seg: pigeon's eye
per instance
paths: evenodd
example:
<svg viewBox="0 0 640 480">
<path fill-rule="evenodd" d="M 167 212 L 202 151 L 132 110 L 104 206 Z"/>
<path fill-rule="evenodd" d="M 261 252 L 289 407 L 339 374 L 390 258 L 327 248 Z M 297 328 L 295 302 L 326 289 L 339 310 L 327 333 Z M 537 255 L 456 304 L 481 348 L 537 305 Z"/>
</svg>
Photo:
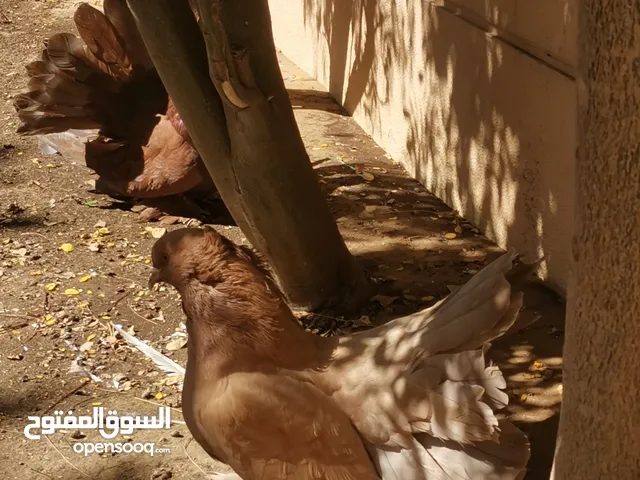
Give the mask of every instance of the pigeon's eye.
<svg viewBox="0 0 640 480">
<path fill-rule="evenodd" d="M 168 263 L 169 259 L 169 255 L 166 253 L 165 252 L 162 256 L 162 259 L 164 263 Z"/>
</svg>

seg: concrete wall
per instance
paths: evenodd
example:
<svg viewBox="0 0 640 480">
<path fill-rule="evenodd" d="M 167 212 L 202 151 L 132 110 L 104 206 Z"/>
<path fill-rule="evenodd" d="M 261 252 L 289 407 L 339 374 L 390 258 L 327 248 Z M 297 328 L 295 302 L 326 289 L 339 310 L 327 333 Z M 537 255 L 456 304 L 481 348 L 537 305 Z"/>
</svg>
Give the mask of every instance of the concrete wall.
<svg viewBox="0 0 640 480">
<path fill-rule="evenodd" d="M 514 246 L 524 252 L 547 255 L 546 277 L 562 288 L 566 285 L 572 233 L 576 136 L 576 106 L 575 93 L 576 35 L 575 0 L 308 0 L 270 0 L 275 40 L 284 54 L 320 81 L 374 139 L 424 185 L 484 231 L 502 247 Z"/>
</svg>

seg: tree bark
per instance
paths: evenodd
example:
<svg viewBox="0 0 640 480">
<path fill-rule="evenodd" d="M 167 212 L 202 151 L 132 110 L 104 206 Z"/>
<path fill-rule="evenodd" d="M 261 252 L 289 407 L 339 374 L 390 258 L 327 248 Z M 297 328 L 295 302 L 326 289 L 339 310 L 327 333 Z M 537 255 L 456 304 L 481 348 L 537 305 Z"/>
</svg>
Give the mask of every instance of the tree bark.
<svg viewBox="0 0 640 480">
<path fill-rule="evenodd" d="M 640 479 L 640 369 L 638 365 L 640 356 L 640 13 L 636 2 L 617 0 L 585 0 L 579 4 L 579 65 L 578 94 L 579 144 L 577 159 L 576 227 L 573 246 L 573 266 L 568 298 L 568 312 L 564 353 L 564 397 L 553 477 L 557 480 Z"/>
<path fill-rule="evenodd" d="M 274 44 L 267 0 L 197 0 L 204 40 L 186 0 L 127 0 L 152 59 L 228 209 L 249 240 L 269 261 L 285 294 L 292 303 L 313 310 L 336 307 L 355 307 L 371 294 L 370 286 L 345 245 L 323 195 L 301 139 L 280 71 Z"/>
</svg>

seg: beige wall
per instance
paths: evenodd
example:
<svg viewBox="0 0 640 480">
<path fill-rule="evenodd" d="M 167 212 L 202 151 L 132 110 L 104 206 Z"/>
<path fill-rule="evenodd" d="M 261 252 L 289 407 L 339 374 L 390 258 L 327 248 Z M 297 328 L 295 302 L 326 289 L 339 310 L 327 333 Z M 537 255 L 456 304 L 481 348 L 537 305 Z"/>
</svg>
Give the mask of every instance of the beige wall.
<svg viewBox="0 0 640 480">
<path fill-rule="evenodd" d="M 424 185 L 474 223 L 502 247 L 513 246 L 525 252 L 544 254 L 549 258 L 546 266 L 549 280 L 564 288 L 567 281 L 573 213 L 576 102 L 574 74 L 576 53 L 575 0 L 463 0 L 430 2 L 423 0 L 270 0 L 276 44 L 288 57 L 324 84 L 370 135 Z"/>
</svg>

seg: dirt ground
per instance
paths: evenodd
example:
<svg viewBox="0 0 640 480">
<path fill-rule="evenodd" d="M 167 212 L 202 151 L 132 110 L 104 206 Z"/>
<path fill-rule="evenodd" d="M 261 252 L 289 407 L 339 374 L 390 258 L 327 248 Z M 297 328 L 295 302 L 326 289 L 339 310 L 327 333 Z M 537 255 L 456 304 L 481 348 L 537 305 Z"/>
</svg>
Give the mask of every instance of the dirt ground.
<svg viewBox="0 0 640 480">
<path fill-rule="evenodd" d="M 129 205 L 92 192 L 91 180 L 96 179 L 86 167 L 40 153 L 35 139 L 16 136 L 17 120 L 11 98 L 26 87 L 25 64 L 39 56 L 45 37 L 60 31 L 75 31 L 71 19 L 77 3 L 69 0 L 0 0 L 0 259 L 0 479 L 195 479 L 225 468 L 211 460 L 191 438 L 180 413 L 180 396 L 177 386 L 134 349 L 112 334 L 109 321 L 133 328 L 135 334 L 184 366 L 187 349 L 172 350 L 184 322 L 177 293 L 168 287 L 147 291 L 150 248 L 159 232 L 157 224 L 139 224 Z M 306 146 L 347 245 L 379 288 L 379 295 L 362 313 L 376 323 L 429 306 L 449 292 L 448 286 L 462 284 L 501 250 L 410 177 L 347 116 L 319 85 L 282 56 L 282 69 Z M 542 316 L 534 325 L 493 345 L 491 355 L 507 375 L 512 402 L 507 412 L 530 437 L 533 449 L 528 480 L 549 478 L 562 391 L 563 303 L 542 285 L 532 285 L 526 293 L 526 315 Z M 168 431 L 139 431 L 121 441 L 150 442 L 171 452 L 152 456 L 129 454 L 78 455 L 70 448 L 76 440 L 92 441 L 98 434 L 66 431 L 38 440 L 28 440 L 23 433 L 29 415 L 44 415 L 58 409 L 84 413 L 97 404 L 121 413 L 155 415 L 159 405 L 172 407 L 172 419 L 178 422 Z M 361 324 L 357 319 L 336 319 L 317 316 L 307 318 L 310 328 L 325 331 Z M 247 242 L 235 225 L 216 225 L 218 229 L 236 241 Z M 99 378 L 99 383 L 69 370 L 78 357 L 83 368 Z"/>
</svg>

